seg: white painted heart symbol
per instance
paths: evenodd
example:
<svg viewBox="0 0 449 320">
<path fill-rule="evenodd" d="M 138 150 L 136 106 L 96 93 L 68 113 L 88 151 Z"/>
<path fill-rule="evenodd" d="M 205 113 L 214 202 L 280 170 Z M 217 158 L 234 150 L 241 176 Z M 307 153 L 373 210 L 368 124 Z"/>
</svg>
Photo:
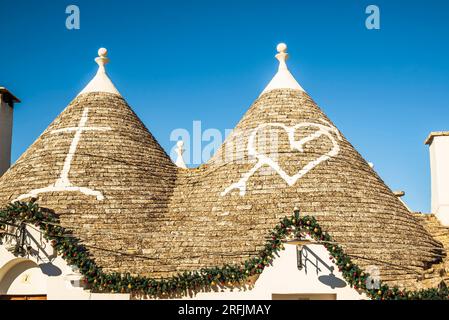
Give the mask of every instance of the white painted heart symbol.
<svg viewBox="0 0 449 320">
<path fill-rule="evenodd" d="M 224 196 L 231 191 L 238 188 L 240 196 L 246 195 L 246 185 L 249 178 L 263 166 L 267 165 L 277 172 L 289 186 L 293 186 L 298 180 L 321 163 L 335 156 L 339 153 L 340 149 L 339 145 L 335 136 L 340 140 L 342 140 L 341 136 L 337 128 L 336 128 L 326 121 L 320 119 L 324 124 L 308 122 L 300 123 L 290 127 L 280 123 L 269 123 L 260 125 L 254 129 L 249 137 L 247 149 L 249 156 L 253 156 L 258 160 L 254 167 L 242 176 L 238 182 L 232 184 L 221 193 L 221 196 Z M 254 146 L 255 137 L 260 130 L 267 127 L 278 127 L 283 129 L 287 132 L 291 148 L 303 153 L 303 145 L 323 135 L 329 138 L 333 146 L 330 151 L 313 160 L 308 163 L 295 174 L 292 176 L 286 173 L 277 162 L 265 155 L 257 152 Z M 303 139 L 296 141 L 294 135 L 298 128 L 313 127 L 319 129 Z"/>
</svg>

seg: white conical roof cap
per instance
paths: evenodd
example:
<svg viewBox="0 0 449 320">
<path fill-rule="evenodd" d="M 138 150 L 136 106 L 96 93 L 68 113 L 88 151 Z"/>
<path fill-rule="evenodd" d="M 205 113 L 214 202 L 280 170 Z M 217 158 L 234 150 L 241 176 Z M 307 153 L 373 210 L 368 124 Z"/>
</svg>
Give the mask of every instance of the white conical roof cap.
<svg viewBox="0 0 449 320">
<path fill-rule="evenodd" d="M 87 86 L 78 94 L 80 95 L 85 93 L 96 92 L 103 92 L 112 93 L 120 95 L 119 91 L 116 88 L 106 73 L 105 66 L 109 61 L 109 58 L 107 58 L 107 49 L 101 47 L 98 51 L 98 56 L 95 60 L 99 67 L 97 72 L 93 79 L 89 82 Z"/>
<path fill-rule="evenodd" d="M 292 89 L 296 90 L 305 91 L 296 80 L 290 72 L 286 64 L 286 60 L 288 59 L 287 46 L 284 42 L 277 45 L 277 49 L 278 53 L 275 57 L 279 60 L 279 68 L 276 74 L 261 94 L 261 95 L 272 90 L 277 89 Z"/>
</svg>

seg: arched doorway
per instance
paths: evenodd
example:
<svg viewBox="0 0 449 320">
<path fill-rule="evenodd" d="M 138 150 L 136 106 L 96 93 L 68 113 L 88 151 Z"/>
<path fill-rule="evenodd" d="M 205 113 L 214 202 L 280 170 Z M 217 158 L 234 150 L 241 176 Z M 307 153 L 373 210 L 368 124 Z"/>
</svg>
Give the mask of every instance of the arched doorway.
<svg viewBox="0 0 449 320">
<path fill-rule="evenodd" d="M 43 274 L 38 265 L 34 262 L 28 259 L 20 258 L 16 258 L 5 264 L 0 270 L 0 299 L 13 300 L 34 300 L 36 299 L 41 300 L 46 299 L 47 293 L 47 276 Z"/>
</svg>

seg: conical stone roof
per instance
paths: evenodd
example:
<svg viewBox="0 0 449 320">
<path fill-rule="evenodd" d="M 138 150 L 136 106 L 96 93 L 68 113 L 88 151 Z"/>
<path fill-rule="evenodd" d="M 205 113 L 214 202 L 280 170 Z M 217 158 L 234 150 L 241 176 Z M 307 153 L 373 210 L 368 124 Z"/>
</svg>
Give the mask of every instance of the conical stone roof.
<svg viewBox="0 0 449 320">
<path fill-rule="evenodd" d="M 0 204 L 37 195 L 39 204 L 52 209 L 61 215 L 62 225 L 71 229 L 86 243 L 97 263 L 107 271 L 116 271 L 156 277 L 168 277 L 180 272 L 198 270 L 202 268 L 242 263 L 250 257 L 257 256 L 264 246 L 269 233 L 282 217 L 291 215 L 294 207 L 299 206 L 302 214 L 313 215 L 361 267 L 380 266 L 382 279 L 400 283 L 417 275 L 441 259 L 442 245 L 434 239 L 408 211 L 361 156 L 292 77 L 285 66 L 251 107 L 214 157 L 206 164 L 196 169 L 181 169 L 176 167 L 121 96 L 112 89 L 108 81 L 98 81 L 108 86 L 94 85 L 75 99 L 0 180 Z M 277 57 L 285 62 L 286 54 Z"/>
<path fill-rule="evenodd" d="M 281 218 L 290 214 L 296 205 L 301 209 L 302 214 L 315 216 L 361 267 L 378 266 L 383 280 L 399 283 L 415 278 L 434 263 L 441 260 L 442 245 L 432 237 L 398 199 L 382 180 L 302 88 L 290 79 L 291 75 L 285 65 L 248 111 L 214 157 L 206 164 L 195 170 L 183 171 L 179 175 L 167 218 L 172 222 L 164 234 L 154 235 L 159 239 L 164 236 L 167 242 L 174 238 L 166 234 L 176 234 L 175 241 L 184 244 L 178 249 L 174 270 L 195 269 L 199 266 L 210 266 L 241 262 L 260 251 L 269 232 Z M 277 56 L 282 66 L 286 56 Z M 157 252 L 162 255 L 165 250 L 159 246 Z M 191 252 L 195 252 L 193 262 Z"/>
<path fill-rule="evenodd" d="M 429 235 L 331 121 L 304 91 L 288 89 L 276 89 L 262 95 L 251 107 L 222 147 L 204 170 L 216 187 L 210 192 L 216 195 L 212 208 L 216 213 L 235 212 L 243 223 L 249 216 L 246 227 L 255 239 L 267 230 L 257 230 L 267 223 L 267 228 L 295 206 L 299 207 L 302 214 L 315 216 L 320 224 L 351 254 L 360 266 L 378 265 L 384 279 L 416 276 L 416 270 L 428 268 L 441 255 L 441 245 Z M 251 137 L 255 137 L 253 150 L 249 143 Z M 247 155 L 242 162 L 242 155 Z"/>
<path fill-rule="evenodd" d="M 164 216 L 169 198 L 175 183 L 176 168 L 168 156 L 123 98 L 117 93 L 108 92 L 112 84 L 109 80 L 107 90 L 103 91 L 104 87 L 90 85 L 88 91 L 77 96 L 17 161 L 0 179 L 0 201 L 2 206 L 9 202 L 37 198 L 40 205 L 52 209 L 61 216 L 62 224 L 70 228 L 88 244 L 93 246 L 91 250 L 100 265 L 115 264 L 115 256 L 103 250 L 95 251 L 95 246 L 123 252 L 141 247 L 139 233 L 146 233 L 153 228 L 152 224 Z"/>
</svg>

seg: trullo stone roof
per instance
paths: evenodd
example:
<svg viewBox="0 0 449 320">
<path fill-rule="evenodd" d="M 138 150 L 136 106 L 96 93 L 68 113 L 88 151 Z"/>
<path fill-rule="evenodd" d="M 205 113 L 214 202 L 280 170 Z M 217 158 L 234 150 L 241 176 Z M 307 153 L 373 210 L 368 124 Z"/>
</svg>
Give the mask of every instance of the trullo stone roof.
<svg viewBox="0 0 449 320">
<path fill-rule="evenodd" d="M 419 218 L 411 214 L 292 76 L 286 65 L 286 46 L 280 46 L 277 57 L 281 63 L 278 74 L 249 109 L 217 153 L 209 162 L 195 169 L 183 169 L 176 167 L 155 139 L 117 91 L 104 71 L 106 52 L 100 51 L 100 71 L 86 89 L 75 98 L 0 180 L 0 204 L 4 205 L 17 199 L 24 200 L 35 197 L 40 205 L 55 210 L 60 216 L 63 225 L 74 232 L 87 245 L 98 265 L 109 271 L 129 272 L 159 278 L 202 268 L 241 263 L 257 254 L 263 247 L 270 230 L 284 217 L 291 214 L 294 207 L 299 206 L 302 214 L 313 215 L 362 268 L 375 264 L 381 267 L 382 279 L 396 284 L 415 283 L 418 276 L 440 261 L 445 252 L 441 243 L 435 240 L 422 225 Z"/>
</svg>

